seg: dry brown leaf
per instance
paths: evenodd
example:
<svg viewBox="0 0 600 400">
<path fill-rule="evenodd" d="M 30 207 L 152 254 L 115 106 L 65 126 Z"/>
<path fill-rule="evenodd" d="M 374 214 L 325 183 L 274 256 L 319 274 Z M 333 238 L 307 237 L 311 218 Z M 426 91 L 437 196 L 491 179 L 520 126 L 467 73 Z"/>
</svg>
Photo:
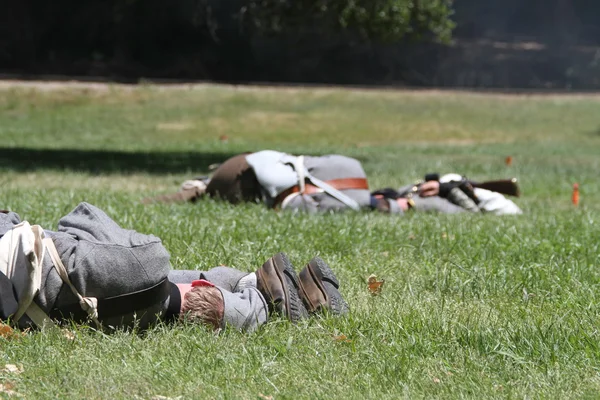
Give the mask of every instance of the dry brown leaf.
<svg viewBox="0 0 600 400">
<path fill-rule="evenodd" d="M 0 372 L 2 372 L 14 374 L 21 374 L 23 371 L 23 367 L 12 364 L 6 364 L 2 370 L 0 370 Z"/>
<path fill-rule="evenodd" d="M 1 323 L 0 324 L 0 337 L 3 337 L 9 339 L 19 338 L 20 337 L 24 335 L 20 332 L 16 331 L 11 327 L 8 325 Z"/>
<path fill-rule="evenodd" d="M 369 291 L 372 295 L 377 295 L 381 293 L 385 280 L 378 281 L 376 275 L 373 274 L 368 277 L 368 285 L 367 287 Z"/>
<path fill-rule="evenodd" d="M 273 400 L 273 396 L 269 395 L 268 396 L 261 393 L 259 393 L 258 396 L 263 399 L 268 400 Z"/>
<path fill-rule="evenodd" d="M 62 332 L 64 337 L 69 340 L 75 340 L 75 334 L 67 329 L 63 329 Z"/>
<path fill-rule="evenodd" d="M 350 343 L 351 341 L 352 340 L 348 339 L 346 335 L 342 334 L 341 335 L 337 335 L 333 337 L 335 341 L 340 342 L 345 342 Z"/>
<path fill-rule="evenodd" d="M 6 337 L 9 335 L 12 335 L 14 331 L 10 326 L 2 323 L 0 323 L 0 335 Z"/>
<path fill-rule="evenodd" d="M 0 383 L 0 394 L 4 393 L 5 394 L 9 396 L 21 396 L 21 395 L 13 390 L 15 386 L 12 382 L 6 382 L 4 383 Z"/>
</svg>

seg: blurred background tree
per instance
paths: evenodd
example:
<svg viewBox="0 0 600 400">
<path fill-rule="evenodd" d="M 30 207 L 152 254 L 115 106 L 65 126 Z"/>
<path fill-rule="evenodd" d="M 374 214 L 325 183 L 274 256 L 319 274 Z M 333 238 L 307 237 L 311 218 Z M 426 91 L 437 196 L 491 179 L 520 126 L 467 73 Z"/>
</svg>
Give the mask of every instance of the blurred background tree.
<svg viewBox="0 0 600 400">
<path fill-rule="evenodd" d="M 364 39 L 370 40 L 397 41 L 407 37 L 422 39 L 425 38 L 446 42 L 450 40 L 454 24 L 450 18 L 452 14 L 451 0 L 320 0 L 316 1 L 306 0 L 247 0 L 241 9 L 241 17 L 251 22 L 258 32 L 267 34 L 288 33 L 307 26 L 317 27 L 324 32 L 338 32 L 345 30 L 356 32 Z"/>
<path fill-rule="evenodd" d="M 0 73 L 27 76 L 45 74 L 104 77 L 111 80 L 137 81 L 141 78 L 238 82 L 309 82 L 314 83 L 523 88 L 600 88 L 600 0 L 346 0 L 124 0 L 21 0 L 0 4 Z"/>
</svg>

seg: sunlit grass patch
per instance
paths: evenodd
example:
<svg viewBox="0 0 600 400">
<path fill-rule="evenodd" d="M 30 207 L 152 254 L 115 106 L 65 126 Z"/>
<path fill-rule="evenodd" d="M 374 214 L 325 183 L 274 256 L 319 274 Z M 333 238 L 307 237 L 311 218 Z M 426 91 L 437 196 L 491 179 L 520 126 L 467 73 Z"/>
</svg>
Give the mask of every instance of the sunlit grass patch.
<svg viewBox="0 0 600 400">
<path fill-rule="evenodd" d="M 275 318 L 252 336 L 227 329 L 217 335 L 198 325 L 160 326 L 146 333 L 124 332 L 105 336 L 84 325 L 29 333 L 17 341 L 0 338 L 0 368 L 15 364 L 23 373 L 0 372 L 0 383 L 26 398 L 476 398 L 570 398 L 595 397 L 599 388 L 600 246 L 598 242 L 600 119 L 598 96 L 523 96 L 452 92 L 230 87 L 213 85 L 169 87 L 115 85 L 72 89 L 0 88 L 0 207 L 16 211 L 26 220 L 54 230 L 58 220 L 83 200 L 99 206 L 124 227 L 159 236 L 169 251 L 173 268 L 203 270 L 222 264 L 252 272 L 274 253 L 285 250 L 298 270 L 316 254 L 328 261 L 342 282 L 342 290 L 353 312 L 345 319 L 322 316 L 294 325 Z M 312 154 L 341 153 L 361 159 L 372 188 L 395 187 L 421 179 L 426 172 L 460 172 L 475 180 L 518 177 L 524 196 L 515 200 L 526 213 L 513 217 L 408 214 L 398 217 L 373 213 L 322 215 L 303 215 L 275 212 L 257 204 L 231 205 L 208 199 L 194 204 L 141 204 L 142 198 L 176 191 L 183 180 L 209 172 L 209 166 L 237 153 L 267 148 Z M 379 295 L 372 295 L 366 285 L 371 273 L 385 282 Z M 581 201 L 577 208 L 571 202 L 572 184 L 580 183 Z"/>
</svg>

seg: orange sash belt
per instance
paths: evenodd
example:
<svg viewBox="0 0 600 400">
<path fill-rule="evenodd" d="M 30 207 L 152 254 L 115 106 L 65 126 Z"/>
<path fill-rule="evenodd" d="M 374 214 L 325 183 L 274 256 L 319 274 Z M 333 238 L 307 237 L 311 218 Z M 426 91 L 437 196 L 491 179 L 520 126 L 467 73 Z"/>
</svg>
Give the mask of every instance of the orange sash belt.
<svg viewBox="0 0 600 400">
<path fill-rule="evenodd" d="M 369 188 L 368 183 L 366 178 L 342 178 L 340 179 L 331 179 L 333 180 L 323 181 L 337 190 L 368 190 Z M 275 198 L 275 206 L 281 204 L 285 198 L 291 194 L 299 192 L 300 190 L 299 186 L 296 185 L 283 191 Z M 306 182 L 304 194 L 315 194 L 323 189 Z"/>
</svg>

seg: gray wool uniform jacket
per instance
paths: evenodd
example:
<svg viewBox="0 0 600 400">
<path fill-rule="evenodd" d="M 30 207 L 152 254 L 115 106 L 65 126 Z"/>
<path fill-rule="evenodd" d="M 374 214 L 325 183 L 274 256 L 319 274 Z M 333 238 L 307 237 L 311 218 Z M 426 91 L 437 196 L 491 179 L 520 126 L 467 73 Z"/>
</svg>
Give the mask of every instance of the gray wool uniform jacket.
<svg viewBox="0 0 600 400">
<path fill-rule="evenodd" d="M 167 316 L 178 316 L 181 298 L 175 283 L 189 283 L 197 279 L 205 279 L 213 283 L 221 291 L 225 308 L 223 322 L 241 330 L 252 331 L 267 321 L 268 309 L 265 299 L 255 287 L 238 287 L 239 280 L 249 273 L 225 267 L 217 267 L 205 272 L 171 270 L 169 254 L 158 237 L 122 228 L 103 211 L 89 203 L 81 203 L 71 212 L 59 220 L 57 231 L 44 230 L 45 235 L 51 238 L 74 286 L 82 296 L 103 299 L 144 291 L 164 282 L 168 290 L 154 291 L 148 296 L 132 305 L 128 300 L 118 299 L 116 312 L 104 318 L 100 304 L 98 309 L 103 326 L 121 328 L 136 327 L 144 329 Z M 68 318 L 73 309 L 81 314 L 77 298 L 59 276 L 48 255 L 43 260 L 41 288 L 34 301 L 45 313 L 56 319 Z M 17 213 L 0 213 L 0 237 L 22 220 Z M 7 293 L 0 293 L 0 317 L 10 315 L 6 308 Z M 0 282 L 0 290 L 12 291 L 4 275 Z M 27 327 L 31 321 L 24 317 L 18 322 L 21 327 Z M 122 305 L 124 312 L 119 312 Z"/>
<path fill-rule="evenodd" d="M 298 185 L 300 178 L 297 161 L 299 157 L 284 153 L 271 150 L 264 150 L 246 156 L 246 160 L 256 175 L 257 179 L 261 186 L 268 206 L 273 206 L 276 196 L 291 187 Z M 326 182 L 332 180 L 351 178 L 360 178 L 366 180 L 367 176 L 360 162 L 354 158 L 334 154 L 321 156 L 303 156 L 303 166 L 308 182 L 313 177 Z M 349 208 L 349 205 L 335 197 L 325 191 L 318 193 L 293 196 L 289 202 L 284 201 L 282 208 L 299 210 L 311 212 L 324 211 L 338 211 Z M 346 196 L 353 200 L 359 208 L 371 208 L 371 197 L 369 189 L 348 189 L 340 191 Z M 401 212 L 396 205 L 390 212 Z"/>
<path fill-rule="evenodd" d="M 45 230 L 46 236 L 52 239 L 60 257 L 67 270 L 70 280 L 82 296 L 102 298 L 112 297 L 147 289 L 166 279 L 170 269 L 169 254 L 156 236 L 142 234 L 132 230 L 123 229 L 101 210 L 87 203 L 81 203 L 70 213 L 59 220 L 57 232 Z M 64 284 L 53 265 L 50 257 L 46 256 L 43 261 L 41 288 L 34 301 L 47 314 L 52 315 L 79 303 L 77 299 L 68 286 Z M 164 312 L 167 299 L 162 299 L 134 313 L 141 318 L 135 322 L 133 313 L 118 316 L 101 322 L 108 325 L 124 326 L 134 323 L 143 327 L 155 321 L 155 314 Z M 20 217 L 11 211 L 7 214 L 0 214 L 0 237 L 20 221 Z M 27 323 L 22 319 L 20 325 Z"/>
</svg>

